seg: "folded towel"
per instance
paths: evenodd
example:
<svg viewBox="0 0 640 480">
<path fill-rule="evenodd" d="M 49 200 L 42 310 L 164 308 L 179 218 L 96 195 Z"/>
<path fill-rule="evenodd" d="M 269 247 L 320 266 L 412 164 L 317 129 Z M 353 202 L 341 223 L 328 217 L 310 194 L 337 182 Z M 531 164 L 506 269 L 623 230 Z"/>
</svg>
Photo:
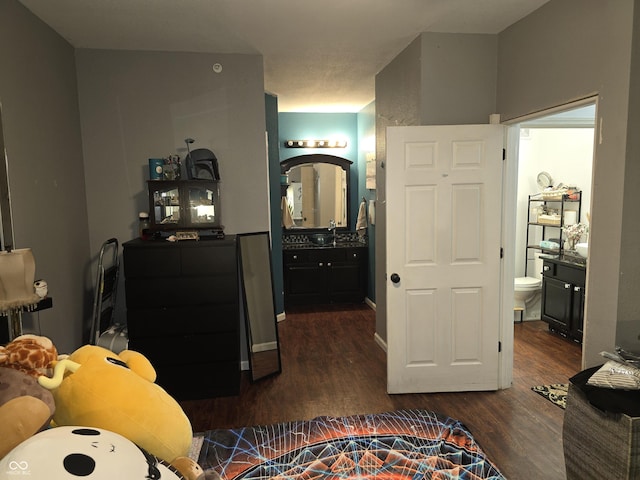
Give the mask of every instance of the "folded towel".
<svg viewBox="0 0 640 480">
<path fill-rule="evenodd" d="M 356 230 L 359 236 L 362 237 L 365 235 L 367 228 L 366 204 L 364 199 L 360 204 L 358 214 L 356 225 Z"/>
<path fill-rule="evenodd" d="M 292 218 L 291 212 L 286 197 L 282 197 L 281 206 L 281 210 L 282 226 L 286 229 L 292 228 L 295 224 Z"/>
</svg>

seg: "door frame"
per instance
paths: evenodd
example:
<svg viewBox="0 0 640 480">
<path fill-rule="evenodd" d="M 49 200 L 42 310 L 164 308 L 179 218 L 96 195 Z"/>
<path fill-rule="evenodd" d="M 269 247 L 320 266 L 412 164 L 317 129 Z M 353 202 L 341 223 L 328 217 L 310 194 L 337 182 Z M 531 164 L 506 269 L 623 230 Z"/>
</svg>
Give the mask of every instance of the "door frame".
<svg viewBox="0 0 640 480">
<path fill-rule="evenodd" d="M 503 389 L 511 386 L 513 375 L 514 333 L 513 310 L 514 301 L 515 253 L 517 198 L 520 124 L 527 121 L 587 105 L 594 104 L 596 108 L 596 121 L 597 117 L 599 95 L 595 94 L 590 96 L 564 104 L 552 107 L 530 114 L 502 122 L 507 128 L 506 139 L 506 162 L 503 179 L 503 208 L 502 212 L 504 260 L 502 264 L 502 310 L 501 315 L 503 323 L 500 331 L 502 350 L 502 354 L 499 364 L 499 388 Z M 585 310 L 585 323 L 584 336 L 586 336 L 586 314 Z M 592 193 L 590 201 L 593 205 L 594 197 Z M 583 365 L 585 353 L 583 348 L 582 354 Z M 597 122 L 593 130 L 597 132 L 598 128 Z M 594 143 L 598 135 L 594 134 Z M 593 176 L 591 188 L 593 193 Z M 594 145 L 594 154 L 593 163 L 596 151 Z M 589 204 L 589 211 L 593 210 Z"/>
</svg>

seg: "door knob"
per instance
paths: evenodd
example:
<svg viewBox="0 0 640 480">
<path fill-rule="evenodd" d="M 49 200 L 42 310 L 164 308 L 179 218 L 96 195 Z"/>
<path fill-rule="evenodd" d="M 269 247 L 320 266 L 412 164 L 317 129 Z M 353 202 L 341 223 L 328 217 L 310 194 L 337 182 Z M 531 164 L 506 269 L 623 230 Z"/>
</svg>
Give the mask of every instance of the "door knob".
<svg viewBox="0 0 640 480">
<path fill-rule="evenodd" d="M 399 283 L 400 279 L 400 277 L 397 273 L 393 273 L 390 278 L 393 283 L 395 284 Z"/>
</svg>

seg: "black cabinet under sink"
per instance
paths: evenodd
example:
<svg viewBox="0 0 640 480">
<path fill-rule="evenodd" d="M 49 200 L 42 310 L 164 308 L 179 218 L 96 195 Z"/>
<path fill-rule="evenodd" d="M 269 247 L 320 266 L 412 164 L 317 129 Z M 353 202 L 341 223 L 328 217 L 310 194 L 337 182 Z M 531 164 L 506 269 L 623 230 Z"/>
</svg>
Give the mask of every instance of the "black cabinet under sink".
<svg viewBox="0 0 640 480">
<path fill-rule="evenodd" d="M 584 264 L 558 259 L 544 259 L 543 266 L 542 302 L 541 319 L 549 324 L 549 329 L 578 342 L 582 342 L 584 317 L 585 291 L 585 285 L 586 269 Z"/>
<path fill-rule="evenodd" d="M 360 303 L 364 301 L 367 281 L 367 250 L 366 246 L 358 247 L 330 247 L 323 248 L 314 247 L 306 248 L 297 248 L 283 251 L 283 265 L 285 296 L 285 305 L 306 305 L 336 303 Z"/>
</svg>

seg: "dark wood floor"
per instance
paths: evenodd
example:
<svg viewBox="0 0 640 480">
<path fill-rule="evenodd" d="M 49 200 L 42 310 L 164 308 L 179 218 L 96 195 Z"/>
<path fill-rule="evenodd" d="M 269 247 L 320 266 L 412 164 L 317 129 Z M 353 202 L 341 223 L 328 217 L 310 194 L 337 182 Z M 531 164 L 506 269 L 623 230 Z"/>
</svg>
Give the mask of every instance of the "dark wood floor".
<svg viewBox="0 0 640 480">
<path fill-rule="evenodd" d="M 327 312 L 304 307 L 287 312 L 286 319 L 279 324 L 283 369 L 280 375 L 251 384 L 247 376 L 243 377 L 240 395 L 232 397 L 180 402 L 196 431 L 266 424 L 312 418 L 321 415 L 338 416 L 415 408 L 429 409 L 462 420 L 488 455 L 508 479 L 565 479 L 561 437 L 564 411 L 531 390 L 532 386 L 540 384 L 563 383 L 580 370 L 581 356 L 580 346 L 548 332 L 546 323 L 538 322 L 515 323 L 514 371 L 512 388 L 494 392 L 391 395 L 386 394 L 386 353 L 374 342 L 375 312 L 364 305 L 331 307 Z"/>
</svg>

